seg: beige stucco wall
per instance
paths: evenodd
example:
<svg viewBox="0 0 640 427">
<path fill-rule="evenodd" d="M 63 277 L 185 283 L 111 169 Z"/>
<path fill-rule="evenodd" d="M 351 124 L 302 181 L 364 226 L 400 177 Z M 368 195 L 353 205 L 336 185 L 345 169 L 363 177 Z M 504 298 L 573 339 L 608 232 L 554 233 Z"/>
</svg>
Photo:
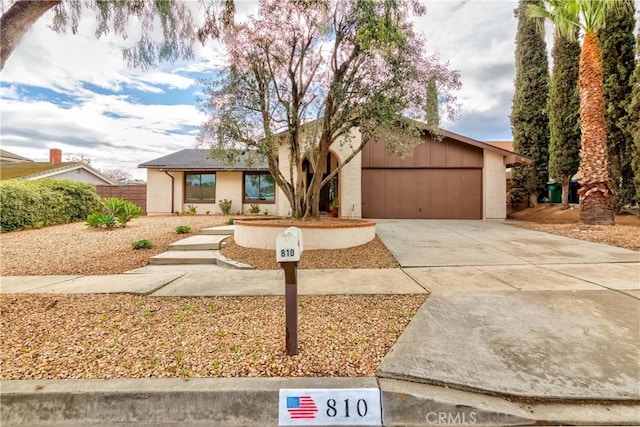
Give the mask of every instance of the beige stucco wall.
<svg viewBox="0 0 640 427">
<path fill-rule="evenodd" d="M 375 238 L 376 226 L 375 222 L 370 221 L 360 226 L 347 228 L 343 227 L 337 228 L 324 228 L 300 227 L 303 237 L 304 250 L 329 249 L 339 249 L 357 246 L 364 244 Z M 243 225 L 241 221 L 235 224 L 234 240 L 240 246 L 274 250 L 276 239 L 279 233 L 285 230 L 286 226 L 276 227 L 272 226 L 248 225 Z"/>
<path fill-rule="evenodd" d="M 340 208 L 340 216 L 350 218 L 362 218 L 362 207 L 361 172 L 362 154 L 358 153 L 340 172 L 339 182 Z M 352 129 L 349 139 L 341 139 L 335 142 L 331 147 L 331 149 L 341 163 L 353 153 L 354 147 L 358 147 L 361 142 L 361 135 L 358 129 Z"/>
<path fill-rule="evenodd" d="M 171 205 L 172 195 L 171 186 L 172 182 L 171 178 L 161 171 L 154 169 L 147 169 L 147 215 L 162 214 L 167 214 L 173 212 L 177 212 L 181 210 L 182 192 L 182 186 L 183 176 L 182 172 L 169 172 L 174 178 L 174 203 L 173 210 Z"/>
<path fill-rule="evenodd" d="M 484 149 L 483 185 L 483 219 L 506 219 L 506 169 L 503 155 Z"/>
<path fill-rule="evenodd" d="M 361 153 L 358 153 L 351 161 L 340 170 L 339 175 L 339 188 L 340 216 L 350 218 L 361 218 L 362 214 L 361 197 Z M 343 163 L 353 151 L 355 147 L 359 146 L 361 140 L 361 136 L 358 129 L 352 129 L 349 138 L 342 138 L 338 140 L 331 146 L 330 150 L 338 160 L 339 164 Z M 279 166 L 281 171 L 286 178 L 295 182 L 295 169 L 293 178 L 290 176 L 289 167 L 291 161 L 288 147 L 283 144 L 279 150 Z M 278 187 L 277 196 L 277 213 L 280 215 L 289 215 L 291 212 L 291 207 L 288 200 L 281 189 Z"/>
</svg>

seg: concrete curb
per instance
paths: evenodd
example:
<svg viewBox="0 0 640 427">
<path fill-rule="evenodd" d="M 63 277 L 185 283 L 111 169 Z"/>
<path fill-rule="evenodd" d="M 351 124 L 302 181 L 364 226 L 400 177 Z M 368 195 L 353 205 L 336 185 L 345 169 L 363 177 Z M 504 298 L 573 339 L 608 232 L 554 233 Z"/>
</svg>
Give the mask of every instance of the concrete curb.
<svg viewBox="0 0 640 427">
<path fill-rule="evenodd" d="M 172 378 L 165 379 L 61 380 L 35 380 L 1 381 L 2 397 L 0 404 L 0 423 L 3 427 L 14 426 L 140 425 L 180 425 L 265 426 L 278 424 L 278 401 L 280 388 L 377 388 L 376 377 L 358 378 L 194 378 L 187 380 Z"/>
<path fill-rule="evenodd" d="M 474 425 L 478 426 L 539 425 L 637 425 L 640 420 L 640 406 L 610 403 L 596 404 L 562 403 L 520 404 L 497 397 L 428 385 L 395 380 L 364 377 L 360 378 L 202 378 L 184 379 L 36 380 L 1 381 L 0 424 L 4 426 L 56 426 L 99 425 L 119 426 L 130 425 L 164 426 L 195 425 L 248 426 L 278 426 L 278 393 L 280 388 L 380 388 L 382 392 L 384 426 Z"/>
</svg>

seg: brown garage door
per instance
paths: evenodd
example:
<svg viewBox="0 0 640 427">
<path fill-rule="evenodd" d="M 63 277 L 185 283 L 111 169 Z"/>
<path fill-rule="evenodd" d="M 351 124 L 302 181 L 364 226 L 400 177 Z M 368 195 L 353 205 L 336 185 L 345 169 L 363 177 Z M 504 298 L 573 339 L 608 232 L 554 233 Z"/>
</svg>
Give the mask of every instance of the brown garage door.
<svg viewBox="0 0 640 427">
<path fill-rule="evenodd" d="M 363 217 L 369 218 L 426 219 L 482 219 L 482 169 L 446 169 L 362 169 L 362 189 Z"/>
</svg>

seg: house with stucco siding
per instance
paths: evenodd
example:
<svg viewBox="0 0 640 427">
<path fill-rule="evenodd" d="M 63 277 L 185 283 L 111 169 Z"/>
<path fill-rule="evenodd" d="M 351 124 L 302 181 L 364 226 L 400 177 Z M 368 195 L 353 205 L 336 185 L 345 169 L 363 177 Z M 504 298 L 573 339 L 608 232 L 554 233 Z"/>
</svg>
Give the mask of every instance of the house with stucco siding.
<svg viewBox="0 0 640 427">
<path fill-rule="evenodd" d="M 420 135 L 423 142 L 402 157 L 389 154 L 383 141 L 370 142 L 322 189 L 320 205 L 322 211 L 337 197 L 341 217 L 358 218 L 478 219 L 504 219 L 506 215 L 506 168 L 531 163 L 530 159 L 507 150 L 442 129 L 440 137 L 435 140 L 425 128 Z M 233 166 L 208 158 L 209 149 L 186 149 L 138 165 L 147 169 L 147 212 L 152 215 L 186 211 L 189 205 L 194 205 L 199 213 L 220 213 L 218 202 L 224 198 L 232 201 L 231 213 L 246 213 L 252 204 L 258 204 L 263 212 L 285 216 L 290 214 L 291 208 L 283 191 L 276 186 L 265 163 L 247 165 L 242 158 Z M 309 182 L 314 173 L 328 174 L 344 162 L 361 143 L 359 130 L 355 127 L 347 138 L 338 140 L 332 146 L 326 160 L 314 171 L 307 160 L 302 166 L 304 182 Z M 290 161 L 288 148 L 283 144 L 280 148 L 278 162 L 280 170 L 288 177 Z"/>
</svg>

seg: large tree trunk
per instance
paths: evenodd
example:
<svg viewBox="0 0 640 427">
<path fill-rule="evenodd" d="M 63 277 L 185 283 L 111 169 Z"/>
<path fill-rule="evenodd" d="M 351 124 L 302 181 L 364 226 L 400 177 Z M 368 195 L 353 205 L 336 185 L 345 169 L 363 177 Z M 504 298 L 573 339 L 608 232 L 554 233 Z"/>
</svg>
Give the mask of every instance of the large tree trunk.
<svg viewBox="0 0 640 427">
<path fill-rule="evenodd" d="M 582 187 L 579 191 L 580 199 L 580 221 L 589 224 L 600 224 L 609 225 L 614 224 L 614 215 L 611 191 L 608 172 L 603 81 L 601 52 L 598 45 L 597 36 L 593 33 L 586 33 L 581 51 L 579 71 L 580 112 L 582 136 L 581 165 Z"/>
<path fill-rule="evenodd" d="M 18 0 L 0 17 L 0 70 L 3 69 L 7 60 L 24 35 L 33 24 L 44 14 L 49 10 L 60 3 L 62 0 L 52 1 L 44 1 Z"/>
</svg>

